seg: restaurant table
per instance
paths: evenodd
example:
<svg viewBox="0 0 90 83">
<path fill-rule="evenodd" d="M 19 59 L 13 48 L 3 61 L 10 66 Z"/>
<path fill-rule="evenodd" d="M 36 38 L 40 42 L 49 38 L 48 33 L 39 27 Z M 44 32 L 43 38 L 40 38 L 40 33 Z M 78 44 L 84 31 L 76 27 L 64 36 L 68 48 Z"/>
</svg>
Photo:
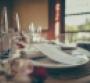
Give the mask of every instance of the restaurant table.
<svg viewBox="0 0 90 83">
<path fill-rule="evenodd" d="M 48 76 L 44 83 L 90 83 L 90 62 L 88 62 L 88 63 L 82 66 L 72 68 L 62 69 L 51 69 L 53 70 L 49 69 L 48 70 Z"/>
</svg>

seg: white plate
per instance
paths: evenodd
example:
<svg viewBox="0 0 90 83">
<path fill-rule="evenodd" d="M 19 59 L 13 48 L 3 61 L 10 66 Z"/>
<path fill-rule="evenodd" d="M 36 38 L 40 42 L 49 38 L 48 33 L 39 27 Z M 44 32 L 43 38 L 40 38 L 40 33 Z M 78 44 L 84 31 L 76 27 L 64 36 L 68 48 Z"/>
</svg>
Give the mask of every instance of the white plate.
<svg viewBox="0 0 90 83">
<path fill-rule="evenodd" d="M 48 62 L 44 63 L 43 61 L 41 62 L 33 60 L 31 60 L 32 64 L 35 66 L 40 67 L 51 68 L 55 69 L 53 68 L 70 68 L 80 66 L 85 64 L 88 63 L 89 60 L 85 59 L 82 59 L 81 62 L 80 61 L 78 65 L 70 65 L 57 63 L 56 64 L 52 63 L 46 63 Z"/>
<path fill-rule="evenodd" d="M 36 44 L 33 46 L 36 47 L 38 50 L 37 51 L 41 51 L 44 54 L 44 56 L 46 56 L 47 58 L 51 60 L 49 61 L 46 60 L 46 61 L 45 60 L 37 61 L 37 60 L 31 60 L 32 63 L 33 63 L 34 66 L 41 66 L 41 67 L 46 67 L 46 68 L 69 68 L 70 67 L 80 66 L 80 65 L 83 65 L 89 62 L 89 59 L 88 58 L 84 58 L 84 57 L 78 57 L 77 56 L 75 57 L 75 56 L 72 56 L 70 55 L 70 56 L 66 54 L 64 55 L 63 55 L 63 53 L 60 51 L 60 48 L 59 50 L 61 53 L 58 53 L 61 54 L 62 53 L 63 56 L 69 56 L 68 59 L 67 59 L 67 57 L 65 57 L 65 59 L 63 59 L 63 61 L 57 61 L 56 59 L 57 59 L 57 55 L 52 55 L 52 51 L 50 56 L 49 55 L 46 55 L 46 53 L 45 53 L 46 51 L 45 52 L 46 48 L 47 48 L 48 52 L 50 48 L 52 49 L 51 47 L 48 48 L 47 47 L 42 51 L 42 49 L 41 48 L 43 48 L 43 47 L 41 47 L 41 46 L 44 46 L 42 44 Z M 28 55 L 29 55 L 28 57 L 30 58 L 33 58 L 35 56 L 35 57 L 40 57 L 41 56 L 40 53 L 37 52 L 34 52 L 34 50 L 29 52 L 30 49 L 28 49 L 27 53 L 28 52 Z M 77 64 L 72 64 L 73 60 L 72 61 L 68 61 L 69 60 L 69 57 L 72 58 L 72 57 L 75 58 Z M 59 55 L 59 58 L 61 58 L 62 59 L 62 56 L 61 55 Z M 64 62 L 69 62 L 69 64 Z M 47 44 L 47 45 L 50 45 L 50 44 Z M 64 60 L 67 59 L 67 61 Z M 57 62 L 57 63 L 54 63 L 54 62 Z M 34 54 L 32 52 L 34 52 Z M 52 61 L 53 61 L 53 64 Z M 40 47 L 39 46 L 40 46 Z M 39 49 L 38 48 L 39 48 Z M 44 51 L 44 52 L 43 51 Z M 38 53 L 38 54 L 37 53 Z M 40 56 L 39 56 L 40 55 Z M 42 55 L 43 56 L 43 55 Z M 59 60 L 59 59 L 58 59 Z M 63 64 L 62 64 L 63 63 Z"/>
</svg>

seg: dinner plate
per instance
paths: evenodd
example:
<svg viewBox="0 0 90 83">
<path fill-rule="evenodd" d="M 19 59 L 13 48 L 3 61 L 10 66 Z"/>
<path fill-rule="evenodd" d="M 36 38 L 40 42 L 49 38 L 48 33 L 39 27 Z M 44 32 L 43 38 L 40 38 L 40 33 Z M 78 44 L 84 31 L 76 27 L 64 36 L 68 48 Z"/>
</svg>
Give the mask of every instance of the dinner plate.
<svg viewBox="0 0 90 83">
<path fill-rule="evenodd" d="M 75 67 L 86 64 L 90 61 L 88 60 L 90 59 L 82 57 L 79 57 L 75 56 L 80 60 L 76 63 L 79 63 L 75 65 L 70 64 L 66 64 L 58 62 L 55 61 L 49 58 L 45 55 L 39 51 L 38 52 L 36 51 L 37 52 L 33 51 L 35 53 L 28 53 L 27 56 L 26 54 L 24 58 L 30 59 L 31 62 L 34 66 L 39 67 L 52 68 L 68 68 Z M 72 62 L 71 61 L 71 63 L 72 63 Z"/>
<path fill-rule="evenodd" d="M 84 65 L 87 63 L 88 63 L 89 60 L 87 59 L 80 59 L 80 63 L 79 61 L 77 65 L 70 65 L 61 63 L 57 63 L 47 59 L 47 60 L 44 59 L 43 61 L 43 59 L 39 61 L 37 60 L 31 60 L 31 62 L 34 66 L 39 67 L 50 68 L 54 68 L 52 69 L 57 68 L 70 68 L 79 66 Z"/>
<path fill-rule="evenodd" d="M 30 62 L 31 62 L 33 66 L 37 67 L 41 67 L 53 69 L 60 68 L 70 68 L 79 66 L 87 64 L 89 61 L 89 59 L 87 58 L 79 58 L 79 61 L 77 65 L 67 64 L 56 62 L 52 60 L 46 56 L 42 55 L 39 56 L 39 55 L 36 57 L 30 57 L 32 56 L 31 54 L 29 58 L 29 55 L 27 58 L 27 54 L 26 57 L 27 59 L 25 60 L 30 60 Z M 5 60 L 2 61 L 5 62 L 12 60 L 16 58 L 21 58 L 19 57 L 11 57 L 13 58 L 9 58 Z M 35 53 L 34 55 L 36 55 Z M 39 52 L 39 54 L 40 54 L 40 53 Z"/>
</svg>

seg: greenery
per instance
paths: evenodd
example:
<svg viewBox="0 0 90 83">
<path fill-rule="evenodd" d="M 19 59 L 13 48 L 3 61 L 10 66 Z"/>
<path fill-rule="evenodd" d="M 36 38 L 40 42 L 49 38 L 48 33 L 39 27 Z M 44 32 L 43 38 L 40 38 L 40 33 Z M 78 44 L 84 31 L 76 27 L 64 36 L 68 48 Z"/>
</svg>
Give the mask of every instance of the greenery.
<svg viewBox="0 0 90 83">
<path fill-rule="evenodd" d="M 86 19 L 86 22 L 84 24 L 80 25 L 66 25 L 66 30 L 65 28 L 66 32 L 73 32 L 80 31 L 78 32 L 86 31 L 90 31 L 90 20 Z"/>
<path fill-rule="evenodd" d="M 79 31 L 90 31 L 90 20 L 87 19 L 85 23 L 86 24 L 79 25 L 78 27 Z"/>
<path fill-rule="evenodd" d="M 90 36 L 89 38 L 90 32 L 90 20 L 86 19 L 86 22 L 84 24 L 80 25 L 66 25 L 66 29 L 65 29 L 67 33 L 66 34 L 66 41 L 70 42 L 83 41 L 90 41 Z"/>
</svg>

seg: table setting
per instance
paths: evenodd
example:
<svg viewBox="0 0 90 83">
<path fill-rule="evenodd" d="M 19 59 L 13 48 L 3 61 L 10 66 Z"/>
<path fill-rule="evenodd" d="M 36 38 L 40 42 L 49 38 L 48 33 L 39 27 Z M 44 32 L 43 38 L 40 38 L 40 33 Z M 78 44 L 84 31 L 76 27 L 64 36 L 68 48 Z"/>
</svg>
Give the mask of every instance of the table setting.
<svg viewBox="0 0 90 83">
<path fill-rule="evenodd" d="M 82 48 L 75 46 L 76 47 L 67 46 L 66 44 L 56 40 L 47 40 L 46 38 L 42 37 L 42 30 L 40 26 L 38 29 L 34 28 L 34 24 L 32 22 L 29 26 L 29 32 L 26 32 L 22 30 L 19 20 L 19 16 L 17 12 L 16 15 L 16 20 L 17 28 L 17 32 L 13 32 L 13 31 L 10 32 L 8 27 L 7 10 L 5 6 L 4 10 L 5 22 L 5 27 L 3 23 L 2 21 L 2 25 L 0 29 L 0 72 L 2 72 L 0 75 L 0 76 L 4 76 L 7 81 L 8 78 L 6 77 L 10 77 L 17 83 L 22 83 L 22 81 L 26 83 L 31 83 L 29 82 L 36 83 L 42 83 L 47 77 L 49 68 L 51 71 L 56 72 L 52 70 L 55 69 L 65 69 L 79 67 L 88 64 L 88 63 L 90 60 L 90 52 Z M 5 31 L 1 28 L 4 26 L 5 30 Z"/>
</svg>

